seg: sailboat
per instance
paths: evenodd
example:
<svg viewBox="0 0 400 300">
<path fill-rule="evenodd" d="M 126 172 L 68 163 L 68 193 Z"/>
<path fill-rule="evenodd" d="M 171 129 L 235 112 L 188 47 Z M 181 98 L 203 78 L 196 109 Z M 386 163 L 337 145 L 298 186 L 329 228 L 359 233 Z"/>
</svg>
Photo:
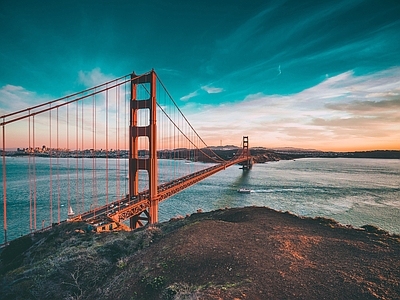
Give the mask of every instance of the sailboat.
<svg viewBox="0 0 400 300">
<path fill-rule="evenodd" d="M 68 214 L 68 218 L 70 218 L 74 216 L 75 214 L 71 206 L 69 206 Z"/>
</svg>

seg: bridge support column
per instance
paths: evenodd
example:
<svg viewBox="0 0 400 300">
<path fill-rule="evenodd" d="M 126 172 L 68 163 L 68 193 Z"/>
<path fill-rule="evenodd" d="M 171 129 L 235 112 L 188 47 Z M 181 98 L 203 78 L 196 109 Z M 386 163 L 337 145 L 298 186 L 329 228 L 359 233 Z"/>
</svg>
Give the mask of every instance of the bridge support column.
<svg viewBox="0 0 400 300">
<path fill-rule="evenodd" d="M 150 208 L 149 210 L 150 220 L 150 224 L 154 224 L 158 223 L 158 209 L 159 201 L 157 200 L 151 200 Z"/>
<path fill-rule="evenodd" d="M 157 189 L 158 183 L 157 141 L 156 112 L 157 114 L 156 91 L 156 75 L 153 69 L 149 74 L 138 76 L 133 73 L 131 76 L 131 90 L 130 113 L 130 146 L 129 169 L 129 194 L 130 198 L 137 197 L 139 193 L 138 176 L 138 172 L 140 169 L 148 171 L 149 181 L 149 193 L 150 207 L 146 217 L 135 216 L 130 219 L 130 227 L 135 228 L 142 225 L 140 220 L 147 219 L 150 224 L 158 223 L 158 193 Z M 149 139 L 149 158 L 139 158 L 139 154 L 138 143 L 138 138 L 143 135 Z M 138 126 L 138 116 L 137 114 L 139 109 L 149 109 L 149 125 L 145 126 Z M 147 99 L 137 99 L 137 84 L 149 84 L 150 97 Z"/>
</svg>

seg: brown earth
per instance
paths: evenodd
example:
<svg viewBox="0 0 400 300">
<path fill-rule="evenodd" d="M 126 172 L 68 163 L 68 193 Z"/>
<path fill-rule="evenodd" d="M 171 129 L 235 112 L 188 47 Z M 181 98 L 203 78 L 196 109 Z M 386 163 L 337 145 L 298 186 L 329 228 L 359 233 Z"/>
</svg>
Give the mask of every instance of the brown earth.
<svg viewBox="0 0 400 300">
<path fill-rule="evenodd" d="M 193 214 L 189 217 L 128 233 L 97 234 L 74 231 L 69 227 L 58 229 L 58 233 L 51 238 L 43 236 L 34 238 L 30 246 L 21 251 L 23 265 L 11 267 L 4 258 L 3 252 L 1 287 L 0 291 L 5 299 L 224 299 L 400 299 L 400 238 L 371 226 L 360 229 L 342 226 L 332 220 L 320 218 L 300 218 L 289 213 L 283 213 L 260 207 L 245 207 Z M 45 252 L 56 247 L 58 254 Z"/>
</svg>

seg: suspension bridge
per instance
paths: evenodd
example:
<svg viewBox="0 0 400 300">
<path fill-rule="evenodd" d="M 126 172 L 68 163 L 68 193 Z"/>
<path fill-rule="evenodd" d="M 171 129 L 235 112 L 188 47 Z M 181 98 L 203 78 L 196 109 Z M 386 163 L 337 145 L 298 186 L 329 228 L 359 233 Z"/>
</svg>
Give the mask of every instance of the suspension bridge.
<svg viewBox="0 0 400 300">
<path fill-rule="evenodd" d="M 1 116 L 2 156 L 2 196 L 3 204 L 1 214 L 4 234 L 3 243 L 25 234 L 37 232 L 65 221 L 83 221 L 93 224 L 100 232 L 117 228 L 132 229 L 145 224 L 157 224 L 159 203 L 204 179 L 235 164 L 240 164 L 244 170 L 252 167 L 248 137 L 244 135 L 239 148 L 228 151 L 229 155 L 221 155 L 208 146 L 188 121 L 153 69 L 143 75 L 129 74 L 74 94 L 23 109 Z M 9 231 L 14 233 L 8 237 Z"/>
</svg>

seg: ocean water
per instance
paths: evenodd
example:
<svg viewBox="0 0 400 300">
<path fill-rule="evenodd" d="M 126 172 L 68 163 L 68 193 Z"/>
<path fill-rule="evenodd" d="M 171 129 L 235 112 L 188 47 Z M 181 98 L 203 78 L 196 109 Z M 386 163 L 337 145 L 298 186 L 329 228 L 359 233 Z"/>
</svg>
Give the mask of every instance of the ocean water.
<svg viewBox="0 0 400 300">
<path fill-rule="evenodd" d="M 159 204 L 159 218 L 161 222 L 180 215 L 184 216 L 200 209 L 207 211 L 228 207 L 265 206 L 282 211 L 288 211 L 303 216 L 321 216 L 331 218 L 343 224 L 347 224 L 357 227 L 367 224 L 375 225 L 392 233 L 400 234 L 400 160 L 335 158 L 308 158 L 303 159 L 255 164 L 250 171 L 243 171 L 236 165 L 210 177 Z M 127 161 L 122 159 L 117 160 L 93 159 L 52 159 L 51 167 L 53 179 L 50 186 L 49 178 L 50 167 L 48 158 L 35 158 L 35 180 L 29 180 L 29 166 L 27 156 L 17 158 L 7 158 L 7 239 L 11 240 L 21 235 L 29 233 L 32 228 L 40 229 L 67 217 L 68 204 L 70 203 L 76 213 L 110 202 L 127 193 L 128 186 L 127 175 Z M 159 160 L 160 182 L 173 173 L 177 177 L 182 172 L 194 171 L 209 165 L 199 163 L 189 163 L 182 161 L 173 161 L 173 167 L 169 160 Z M 32 191 L 35 184 L 37 209 L 36 222 L 29 208 L 33 203 Z M 4 242 L 3 227 L 4 214 L 3 205 L 0 209 L 0 243 Z M 248 195 L 236 192 L 240 187 L 252 190 Z M 85 172 L 77 174 L 75 169 L 84 167 Z M 50 204 L 54 212 L 50 216 Z M 145 181 L 140 188 L 147 187 Z M 145 174 L 141 173 L 140 177 L 145 178 Z M 60 206 L 60 215 L 56 210 Z M 53 191 L 50 197 L 49 188 Z M 108 173 L 105 172 L 108 163 Z M 0 192 L 3 196 L 3 186 Z"/>
<path fill-rule="evenodd" d="M 206 211 L 225 207 L 260 206 L 265 206 L 282 211 L 289 211 L 298 215 L 314 217 L 319 216 L 332 218 L 341 223 L 359 227 L 366 224 L 374 225 L 390 232 L 400 234 L 400 160 L 333 158 L 309 158 L 292 161 L 271 162 L 264 164 L 255 164 L 251 171 L 245 172 L 234 166 L 203 181 L 160 204 L 160 219 L 165 220 L 177 214 L 184 215 L 200 208 Z M 246 188 L 251 190 L 251 194 L 241 194 L 236 191 L 240 188 Z"/>
</svg>

